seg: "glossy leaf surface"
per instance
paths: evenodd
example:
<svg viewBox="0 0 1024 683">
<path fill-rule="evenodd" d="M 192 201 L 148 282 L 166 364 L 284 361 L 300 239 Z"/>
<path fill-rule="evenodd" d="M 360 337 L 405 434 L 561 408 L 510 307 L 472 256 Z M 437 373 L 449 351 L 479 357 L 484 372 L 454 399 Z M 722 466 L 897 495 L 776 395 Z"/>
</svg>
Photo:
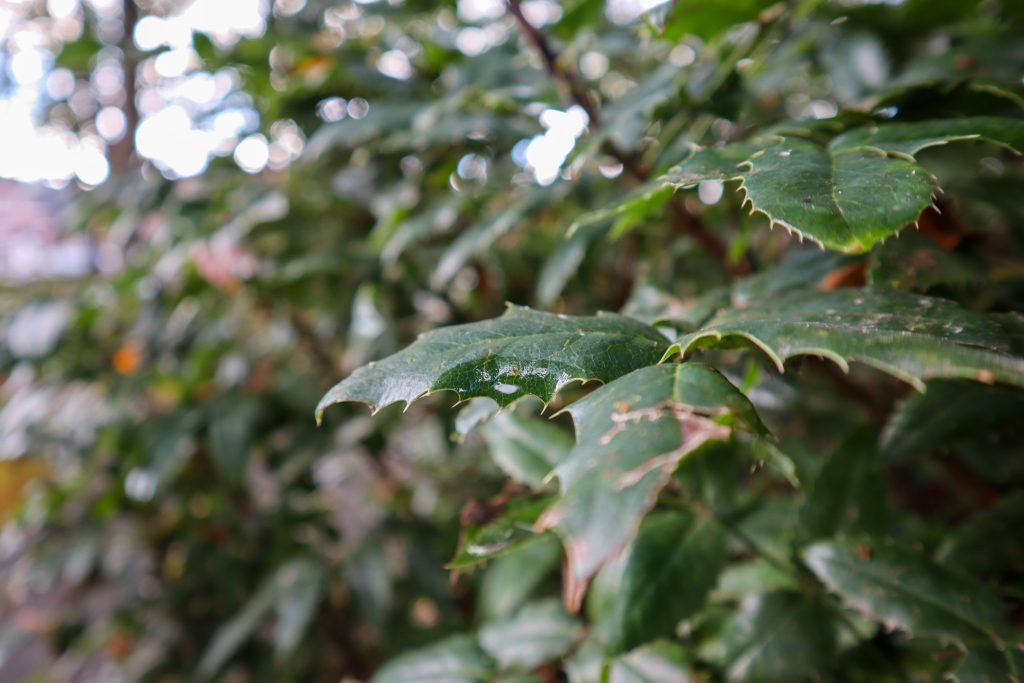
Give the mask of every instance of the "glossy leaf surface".
<svg viewBox="0 0 1024 683">
<path fill-rule="evenodd" d="M 346 401 L 365 402 L 375 410 L 396 402 L 409 403 L 424 395 L 444 390 L 455 391 L 460 400 L 484 395 L 504 406 L 525 395 L 535 395 L 548 402 L 562 386 L 574 380 L 607 382 L 640 367 L 657 362 L 666 345 L 664 337 L 654 329 L 631 319 L 612 314 L 578 317 L 550 314 L 511 305 L 502 317 L 486 321 L 442 328 L 425 334 L 405 350 L 359 369 L 334 387 L 322 398 L 317 408 L 318 417 L 328 405 Z"/>
</svg>

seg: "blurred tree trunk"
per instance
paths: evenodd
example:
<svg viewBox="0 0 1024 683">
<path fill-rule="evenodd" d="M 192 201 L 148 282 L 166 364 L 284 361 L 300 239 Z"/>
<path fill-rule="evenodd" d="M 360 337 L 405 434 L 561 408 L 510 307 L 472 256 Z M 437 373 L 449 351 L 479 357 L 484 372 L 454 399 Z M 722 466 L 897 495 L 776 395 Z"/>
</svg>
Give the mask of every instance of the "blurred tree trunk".
<svg viewBox="0 0 1024 683">
<path fill-rule="evenodd" d="M 126 120 L 125 132 L 122 138 L 110 146 L 108 156 L 112 175 L 120 175 L 134 168 L 138 162 L 134 149 L 134 138 L 139 119 L 136 101 L 136 74 L 138 63 L 138 54 L 133 41 L 134 30 L 138 20 L 138 9 L 134 0 L 122 0 L 123 33 L 119 45 L 123 55 L 123 85 L 125 96 L 123 110 Z"/>
</svg>

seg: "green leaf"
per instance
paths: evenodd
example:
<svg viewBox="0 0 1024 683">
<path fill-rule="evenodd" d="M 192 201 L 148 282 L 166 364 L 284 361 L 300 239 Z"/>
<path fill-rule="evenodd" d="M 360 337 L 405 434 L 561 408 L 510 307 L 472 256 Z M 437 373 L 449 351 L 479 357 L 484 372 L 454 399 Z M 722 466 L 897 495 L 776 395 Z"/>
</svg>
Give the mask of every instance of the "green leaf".
<svg viewBox="0 0 1024 683">
<path fill-rule="evenodd" d="M 479 639 L 482 648 L 504 667 L 519 667 L 528 670 L 565 654 L 582 633 L 579 623 L 567 614 L 557 599 L 549 599 L 524 606 L 515 616 L 507 620 L 486 625 L 480 630 Z"/>
<path fill-rule="evenodd" d="M 556 465 L 566 458 L 573 445 L 572 437 L 566 432 L 550 422 L 509 412 L 504 412 L 497 415 L 484 425 L 482 433 L 486 441 L 492 458 L 502 470 L 516 481 L 536 489 L 542 488 L 545 478 Z"/>
<path fill-rule="evenodd" d="M 609 683 L 688 683 L 698 679 L 692 678 L 686 665 L 685 650 L 679 644 L 660 641 L 632 651 L 618 658 L 612 663 L 609 676 Z"/>
<path fill-rule="evenodd" d="M 898 239 L 889 241 L 872 252 L 870 266 L 868 270 L 868 281 L 870 285 L 925 292 L 940 285 L 947 285 L 965 287 L 972 284 L 983 284 L 989 276 L 985 269 L 962 255 L 945 251 L 933 240 L 915 231 L 904 231 Z"/>
<path fill-rule="evenodd" d="M 999 578 L 1008 575 L 1024 577 L 1024 546 L 1019 539 L 1020 530 L 1024 527 L 1024 492 L 1018 492 L 1000 500 L 996 504 L 971 518 L 965 525 L 957 529 L 938 554 L 938 559 L 944 565 L 985 578 Z"/>
<path fill-rule="evenodd" d="M 822 603 L 809 599 L 798 593 L 782 591 L 748 597 L 742 602 L 737 612 L 726 626 L 716 646 L 721 652 L 713 652 L 726 668 L 725 680 L 747 682 L 804 680 L 827 666 L 836 648 L 836 636 L 830 612 Z"/>
<path fill-rule="evenodd" d="M 371 679 L 370 683 L 430 683 L 436 681 L 444 681 L 448 683 L 486 683 L 493 668 L 492 662 L 476 643 L 475 639 L 465 636 L 456 636 L 430 646 L 401 655 L 388 663 Z"/>
<path fill-rule="evenodd" d="M 254 594 L 239 613 L 219 627 L 203 654 L 197 669 L 199 680 L 208 680 L 214 677 L 229 660 L 274 611 L 278 615 L 274 634 L 275 653 L 280 657 L 289 656 L 299 642 L 313 614 L 324 588 L 324 573 L 322 567 L 308 560 L 296 559 L 280 567 Z"/>
<path fill-rule="evenodd" d="M 895 122 L 855 128 L 836 137 L 829 145 L 833 151 L 847 150 L 859 147 L 872 147 L 888 153 L 912 158 L 923 149 L 956 141 L 973 140 L 985 140 L 1002 146 L 1019 154 L 1024 152 L 1024 120 L 992 116 L 978 116 L 953 119 L 938 119 L 915 122 Z"/>
<path fill-rule="evenodd" d="M 702 148 L 693 144 L 691 153 L 687 158 L 669 170 L 663 178 L 664 182 L 679 188 L 691 187 L 707 180 L 727 181 L 742 178 L 744 171 L 743 164 L 749 160 L 753 155 L 771 145 L 783 141 L 782 137 L 771 137 L 763 139 L 734 143 L 718 147 Z"/>
<path fill-rule="evenodd" d="M 722 311 L 696 332 L 682 337 L 668 349 L 666 359 L 679 351 L 685 356 L 696 348 L 706 346 L 732 346 L 735 336 L 763 350 L 782 373 L 784 361 L 797 355 L 815 355 L 829 358 L 847 371 L 849 361 L 864 362 L 924 390 L 924 381 L 933 378 L 960 378 L 977 380 L 985 383 L 1000 382 L 1024 386 L 1024 320 L 1014 314 L 986 314 L 969 311 L 948 300 L 866 288 L 853 288 L 824 292 L 799 292 L 741 308 Z"/>
<path fill-rule="evenodd" d="M 834 151 L 808 141 L 788 138 L 751 157 L 741 183 L 753 211 L 766 214 L 770 221 L 829 248 L 849 253 L 866 251 L 879 241 L 916 221 L 921 212 L 932 204 L 932 196 L 936 186 L 934 179 L 925 169 L 910 161 L 892 158 L 877 150 L 861 148 Z"/>
<path fill-rule="evenodd" d="M 432 289 L 441 289 L 448 285 L 463 266 L 473 257 L 487 250 L 499 239 L 511 231 L 530 214 L 545 205 L 558 199 L 558 194 L 551 191 L 532 191 L 497 211 L 491 216 L 472 225 L 451 244 L 440 258 L 431 276 L 430 282 Z"/>
<path fill-rule="evenodd" d="M 884 533 L 886 525 L 886 487 L 877 452 L 877 434 L 867 429 L 856 432 L 844 441 L 822 466 L 801 512 L 801 528 L 808 540 L 832 536 L 841 529 L 879 534 Z"/>
<path fill-rule="evenodd" d="M 923 210 L 932 204 L 935 180 L 924 168 L 909 160 L 892 158 L 875 148 L 833 149 L 808 140 L 791 137 L 766 136 L 717 148 L 699 150 L 667 173 L 665 181 L 677 187 L 689 187 L 705 180 L 739 180 L 753 212 L 765 213 L 771 226 L 778 225 L 831 249 L 851 253 L 867 251 L 876 243 L 915 221 Z"/>
<path fill-rule="evenodd" d="M 346 400 L 368 403 L 374 411 L 395 402 L 410 403 L 422 396 L 444 390 L 456 391 L 460 401 L 475 396 L 488 396 L 504 406 L 525 395 L 535 395 L 548 402 L 559 389 L 574 380 L 607 382 L 632 370 L 657 362 L 667 343 L 657 330 L 634 320 L 613 314 L 583 317 L 573 317 L 540 312 L 511 305 L 501 318 L 439 329 L 425 334 L 403 351 L 359 369 L 334 387 L 322 398 L 316 410 L 318 420 L 326 407 Z"/>
<path fill-rule="evenodd" d="M 513 499 L 505 510 L 492 521 L 480 525 L 470 524 L 465 527 L 455 556 L 448 564 L 449 569 L 458 569 L 471 567 L 507 553 L 533 540 L 538 536 L 532 528 L 549 502 L 548 498 L 530 497 L 519 497 Z"/>
<path fill-rule="evenodd" d="M 485 620 L 492 621 L 509 618 L 534 590 L 559 564 L 562 557 L 561 548 L 556 538 L 549 534 L 539 536 L 493 561 L 484 574 L 480 592 L 479 609 Z"/>
<path fill-rule="evenodd" d="M 918 553 L 893 545 L 859 546 L 847 540 L 809 546 L 803 553 L 804 560 L 813 572 L 849 606 L 889 628 L 899 628 L 917 636 L 930 637 L 961 643 L 975 642 L 998 629 L 1003 621 L 1004 609 L 997 597 L 983 584 L 937 565 Z"/>
<path fill-rule="evenodd" d="M 1017 683 L 1021 680 L 1020 676 L 1024 673 L 1024 654 L 1010 646 L 1005 648 L 991 647 L 985 647 L 975 648 L 967 651 L 957 670 L 952 674 L 952 680 L 958 683 L 999 683 L 1006 681 Z"/>
<path fill-rule="evenodd" d="M 900 404 L 883 431 L 881 440 L 883 456 L 887 458 L 902 458 L 925 454 L 940 448 L 955 448 L 974 441 L 984 442 L 986 451 L 994 450 L 995 440 L 1002 438 L 1012 447 L 1020 437 L 1024 437 L 1024 427 L 1019 418 L 1024 412 L 1024 392 L 1014 387 L 980 385 L 972 382 L 956 381 L 937 381 L 929 384 L 929 391 L 922 395 L 912 395 Z"/>
<path fill-rule="evenodd" d="M 611 231 L 613 237 L 619 237 L 651 213 L 660 210 L 672 195 L 674 189 L 659 179 L 647 183 L 615 201 L 612 205 L 583 214 L 571 224 L 567 232 L 568 237 L 576 236 L 577 232 L 617 219 Z"/>
<path fill-rule="evenodd" d="M 628 650 L 658 637 L 671 636 L 679 622 L 697 613 L 703 606 L 726 559 L 725 537 L 721 526 L 711 518 L 696 519 L 677 513 L 666 513 L 646 519 L 632 547 L 623 577 L 615 617 L 617 631 L 613 646 L 619 651 Z"/>
<path fill-rule="evenodd" d="M 556 530 L 567 548 L 569 569 L 565 587 L 568 605 L 578 606 L 592 576 L 628 543 L 681 460 L 707 442 L 729 439 L 733 426 L 764 436 L 765 429 L 748 400 L 713 368 L 699 364 L 669 364 L 639 369 L 601 388 L 567 408 L 575 423 L 578 442 L 568 457 L 555 471 L 561 482 L 562 497 L 538 519 L 538 528 Z"/>
<path fill-rule="evenodd" d="M 761 11 L 772 2 L 768 0 L 682 0 L 674 3 L 664 24 L 663 37 L 667 40 L 675 42 L 687 35 L 695 35 L 707 41 L 715 39 L 733 25 L 755 20 Z"/>
<path fill-rule="evenodd" d="M 537 304 L 543 307 L 549 307 L 554 304 L 571 278 L 576 275 L 591 243 L 603 230 L 591 228 L 578 231 L 560 244 L 546 260 L 537 278 L 535 294 Z"/>
</svg>

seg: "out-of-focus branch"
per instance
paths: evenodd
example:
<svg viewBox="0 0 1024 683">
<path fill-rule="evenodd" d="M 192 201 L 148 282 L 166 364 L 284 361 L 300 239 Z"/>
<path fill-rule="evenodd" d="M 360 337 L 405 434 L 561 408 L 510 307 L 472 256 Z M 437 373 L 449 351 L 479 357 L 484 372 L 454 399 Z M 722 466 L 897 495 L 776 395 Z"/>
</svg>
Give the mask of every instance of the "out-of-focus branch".
<svg viewBox="0 0 1024 683">
<path fill-rule="evenodd" d="M 125 98 L 123 109 L 126 123 L 123 137 L 111 146 L 108 153 L 108 160 L 113 173 L 122 174 L 134 166 L 134 140 L 139 118 L 136 102 L 137 87 L 136 82 L 136 71 L 138 63 L 138 55 L 132 38 L 138 19 L 138 9 L 134 0 L 124 0 L 122 4 L 122 19 L 123 33 L 120 41 L 123 63 L 123 87 Z"/>
<path fill-rule="evenodd" d="M 561 90 L 564 98 L 579 106 L 587 113 L 591 127 L 601 128 L 600 112 L 589 92 L 570 65 L 565 64 L 548 40 L 546 35 L 530 22 L 523 13 L 519 0 L 505 0 L 506 7 L 517 23 L 525 38 L 539 55 L 549 76 Z M 679 229 L 692 237 L 714 257 L 728 273 L 736 275 L 750 271 L 745 261 L 730 264 L 726 244 L 704 225 L 699 218 L 689 211 L 680 199 L 673 197 L 668 202 L 667 211 L 670 221 Z M 625 172 L 636 181 L 643 182 L 650 178 L 650 171 L 636 155 L 620 148 L 608 139 L 602 148 L 621 163 Z"/>
</svg>

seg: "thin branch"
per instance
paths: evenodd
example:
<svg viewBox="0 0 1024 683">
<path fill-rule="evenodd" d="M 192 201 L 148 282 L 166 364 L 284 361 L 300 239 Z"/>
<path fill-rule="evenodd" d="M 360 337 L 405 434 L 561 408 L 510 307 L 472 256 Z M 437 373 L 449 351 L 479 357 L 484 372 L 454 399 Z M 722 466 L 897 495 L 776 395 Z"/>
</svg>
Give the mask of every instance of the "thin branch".
<svg viewBox="0 0 1024 683">
<path fill-rule="evenodd" d="M 519 0 L 506 0 L 506 7 L 517 23 L 525 38 L 539 55 L 549 76 L 562 92 L 564 98 L 571 101 L 582 108 L 588 116 L 591 126 L 596 129 L 601 127 L 600 111 L 586 87 L 578 78 L 571 66 L 564 63 L 545 35 L 524 16 Z M 700 220 L 687 209 L 681 200 L 673 196 L 668 203 L 668 217 L 676 227 L 696 240 L 732 275 L 749 273 L 749 268 L 745 261 L 730 263 L 728 259 L 728 250 L 724 242 L 702 224 Z M 646 182 L 652 173 L 636 155 L 621 149 L 610 140 L 606 140 L 602 147 L 621 163 L 625 172 L 638 182 Z"/>
</svg>

